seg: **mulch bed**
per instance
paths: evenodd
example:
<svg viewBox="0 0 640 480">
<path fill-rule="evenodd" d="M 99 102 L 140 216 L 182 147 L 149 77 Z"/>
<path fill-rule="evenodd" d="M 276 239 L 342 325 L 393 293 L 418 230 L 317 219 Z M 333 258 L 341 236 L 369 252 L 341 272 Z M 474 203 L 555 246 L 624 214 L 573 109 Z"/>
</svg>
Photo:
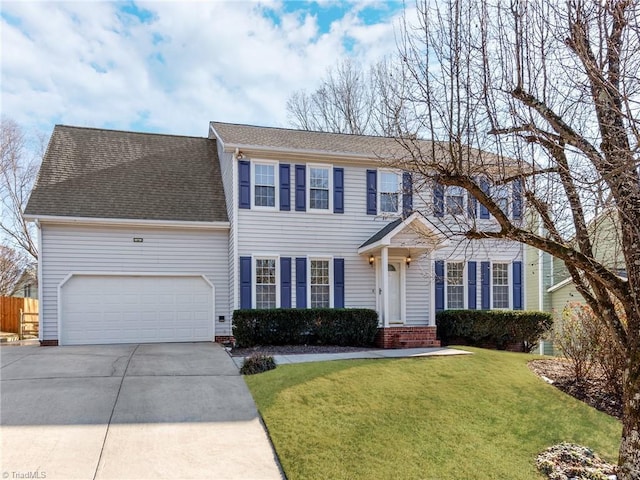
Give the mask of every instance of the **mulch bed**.
<svg viewBox="0 0 640 480">
<path fill-rule="evenodd" d="M 533 360 L 528 363 L 529 368 L 535 373 L 562 391 L 576 398 L 601 411 L 619 419 L 622 417 L 622 401 L 614 394 L 607 391 L 605 383 L 597 371 L 592 373 L 585 381 L 580 384 L 576 383 L 573 377 L 571 365 L 568 361 L 560 358 L 552 358 L 554 359 Z"/>
</svg>

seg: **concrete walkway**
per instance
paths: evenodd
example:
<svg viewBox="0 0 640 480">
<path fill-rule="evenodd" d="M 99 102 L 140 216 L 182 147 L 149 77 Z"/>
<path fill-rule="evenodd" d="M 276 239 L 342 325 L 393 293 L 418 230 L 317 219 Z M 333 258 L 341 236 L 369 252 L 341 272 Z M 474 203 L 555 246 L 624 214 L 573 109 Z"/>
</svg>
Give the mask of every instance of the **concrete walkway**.
<svg viewBox="0 0 640 480">
<path fill-rule="evenodd" d="M 335 353 L 302 354 L 280 355 L 274 355 L 274 359 L 277 365 L 325 361 L 357 359 L 403 358 L 415 357 L 462 355 L 473 354 L 470 352 L 447 348 L 412 348 L 410 349 L 379 349 L 353 352 Z M 231 357 L 239 369 L 244 361 L 244 357 Z"/>
<path fill-rule="evenodd" d="M 249 391 L 237 368 L 221 346 L 211 343 L 189 344 L 112 345 L 67 347 L 0 346 L 1 371 L 0 426 L 1 447 L 0 470 L 3 478 L 91 479 L 282 479 L 274 453 Z"/>
</svg>

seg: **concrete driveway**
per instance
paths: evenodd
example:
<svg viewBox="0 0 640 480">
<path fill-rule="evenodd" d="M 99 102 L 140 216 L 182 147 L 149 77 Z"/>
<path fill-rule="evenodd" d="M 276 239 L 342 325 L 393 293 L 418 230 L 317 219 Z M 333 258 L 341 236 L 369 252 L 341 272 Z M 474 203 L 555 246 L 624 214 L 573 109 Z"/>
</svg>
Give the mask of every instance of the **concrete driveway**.
<svg viewBox="0 0 640 480">
<path fill-rule="evenodd" d="M 0 474 L 3 479 L 25 478 L 74 479 L 282 479 L 280 470 L 251 396 L 237 368 L 221 346 L 210 343 L 192 343 L 61 347 L 1 346 L 0 394 L 1 440 Z"/>
</svg>

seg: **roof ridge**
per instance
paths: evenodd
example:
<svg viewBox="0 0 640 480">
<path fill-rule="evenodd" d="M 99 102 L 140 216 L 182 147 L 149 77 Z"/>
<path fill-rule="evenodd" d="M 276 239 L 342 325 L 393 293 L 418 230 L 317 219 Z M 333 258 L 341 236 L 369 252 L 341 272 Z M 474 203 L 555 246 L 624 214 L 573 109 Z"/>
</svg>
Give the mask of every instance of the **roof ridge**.
<svg viewBox="0 0 640 480">
<path fill-rule="evenodd" d="M 326 135 L 335 135 L 355 137 L 359 137 L 383 139 L 388 139 L 393 140 L 399 137 L 365 134 L 345 133 L 333 132 L 329 131 L 309 130 L 287 127 L 268 126 L 229 122 L 211 121 L 209 123 L 224 125 L 268 129 L 315 134 Z"/>
<path fill-rule="evenodd" d="M 213 140 L 205 136 L 180 135 L 176 134 L 169 134 L 153 132 L 140 132 L 127 130 L 117 129 L 113 129 L 94 127 L 80 126 L 60 124 L 56 124 L 53 129 L 60 127 L 71 129 L 88 130 L 108 132 L 121 133 L 126 133 L 140 135 L 147 135 L 168 137 L 187 138 L 199 139 L 208 140 Z"/>
</svg>

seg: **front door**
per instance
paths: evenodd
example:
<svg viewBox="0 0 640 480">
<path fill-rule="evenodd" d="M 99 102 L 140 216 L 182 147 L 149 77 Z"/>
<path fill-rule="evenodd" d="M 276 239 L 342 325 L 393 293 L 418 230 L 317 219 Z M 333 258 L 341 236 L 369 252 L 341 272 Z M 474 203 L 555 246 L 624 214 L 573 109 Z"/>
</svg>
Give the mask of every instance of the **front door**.
<svg viewBox="0 0 640 480">
<path fill-rule="evenodd" d="M 402 323 L 401 310 L 401 277 L 400 279 L 401 268 L 399 262 L 391 262 L 388 264 L 389 306 L 389 323 Z"/>
</svg>

